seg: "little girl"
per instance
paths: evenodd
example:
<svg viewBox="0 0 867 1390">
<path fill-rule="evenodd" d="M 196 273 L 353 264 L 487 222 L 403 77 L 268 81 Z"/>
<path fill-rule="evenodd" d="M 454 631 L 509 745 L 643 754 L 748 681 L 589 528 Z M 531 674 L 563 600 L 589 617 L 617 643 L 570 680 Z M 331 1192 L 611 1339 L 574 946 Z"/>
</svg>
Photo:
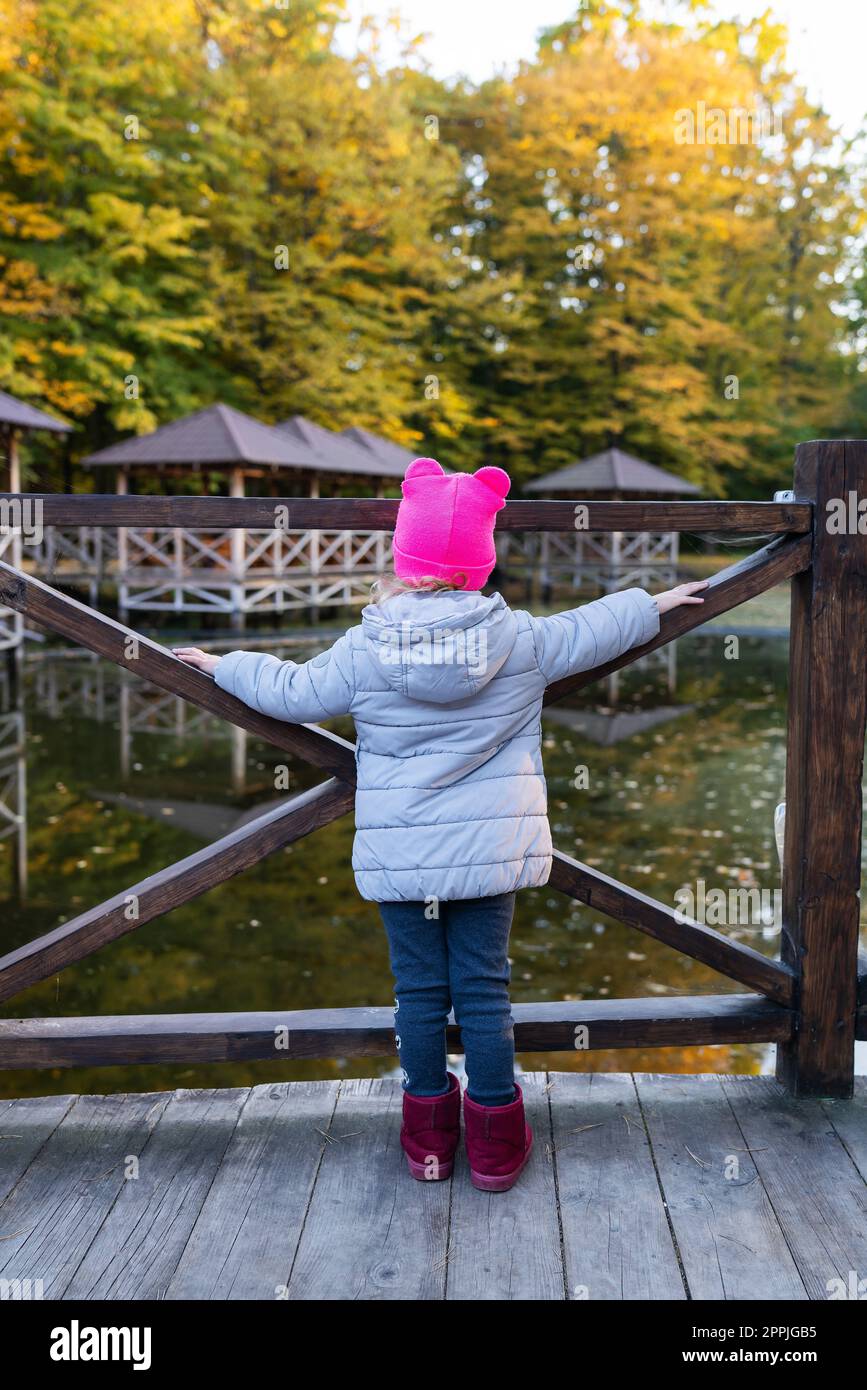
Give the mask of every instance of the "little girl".
<svg viewBox="0 0 867 1390">
<path fill-rule="evenodd" d="M 545 619 L 510 609 L 499 593 L 480 594 L 495 564 L 494 525 L 511 485 L 507 472 L 490 465 L 470 474 L 447 475 L 436 460 L 421 457 L 407 468 L 394 536 L 394 576 L 377 586 L 377 600 L 363 609 L 361 621 L 325 652 L 304 664 L 239 650 L 217 658 L 192 647 L 175 649 L 181 659 L 213 675 L 220 686 L 263 714 L 302 724 L 351 713 L 357 729 L 356 833 L 352 861 L 359 893 L 377 903 L 386 928 L 395 983 L 395 1030 L 404 1087 L 401 1141 L 413 1178 L 449 1178 L 459 1137 L 461 1088 L 446 1066 L 446 1024 L 451 1007 L 461 1031 L 468 1081 L 464 1102 L 466 1145 L 473 1184 L 486 1192 L 511 1188 L 529 1158 L 533 1140 L 514 1073 L 514 1039 L 509 996 L 508 944 L 517 890 L 547 883 L 553 858 L 541 754 L 541 702 L 548 683 L 603 664 L 657 635 L 661 611 L 700 601 L 693 582 L 654 597 L 635 587 Z"/>
</svg>

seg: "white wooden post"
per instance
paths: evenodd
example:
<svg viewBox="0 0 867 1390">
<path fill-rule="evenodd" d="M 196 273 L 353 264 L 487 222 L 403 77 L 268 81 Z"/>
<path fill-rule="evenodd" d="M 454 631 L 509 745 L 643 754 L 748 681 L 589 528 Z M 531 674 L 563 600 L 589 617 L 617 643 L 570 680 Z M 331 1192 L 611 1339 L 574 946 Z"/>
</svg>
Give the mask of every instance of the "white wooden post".
<svg viewBox="0 0 867 1390">
<path fill-rule="evenodd" d="M 10 426 L 7 433 L 8 477 L 9 492 L 21 493 L 21 474 L 16 431 Z M 23 638 L 23 614 L 12 610 L 4 610 L 4 627 L 11 633 L 7 645 L 12 651 L 20 647 Z M 21 569 L 22 559 L 22 529 L 18 528 L 12 533 L 9 555 L 12 565 L 17 569 Z M 23 526 L 23 516 L 20 520 Z"/>
<path fill-rule="evenodd" d="M 243 631 L 245 624 L 246 602 L 245 575 L 246 557 L 246 529 L 236 528 L 231 531 L 232 609 L 232 628 L 237 631 Z M 230 475 L 230 497 L 242 499 L 245 495 L 245 482 L 243 468 L 234 466 Z"/>
<path fill-rule="evenodd" d="M 387 539 L 387 533 L 379 531 L 376 536 L 375 555 L 375 572 L 378 577 L 385 574 L 388 568 Z M 380 500 L 384 495 L 384 485 L 382 479 L 377 479 L 376 496 Z"/>
<path fill-rule="evenodd" d="M 607 581 L 604 586 L 607 592 L 611 592 L 616 589 L 619 581 L 618 571 L 621 563 L 622 532 L 611 532 L 610 537 L 608 564 L 608 572 Z M 612 699 L 616 700 L 619 683 L 616 678 L 617 672 L 615 676 L 613 685 L 614 695 Z"/>
<path fill-rule="evenodd" d="M 184 562 L 184 529 L 176 526 L 173 530 L 173 564 L 175 582 L 173 603 L 174 611 L 179 613 L 184 611 L 183 592 Z"/>
<path fill-rule="evenodd" d="M 319 618 L 319 607 L 320 585 L 319 581 L 320 567 L 320 533 L 318 529 L 313 529 L 309 533 L 310 579 L 310 593 L 311 597 L 310 610 L 311 621 L 316 622 Z M 311 474 L 309 489 L 309 498 L 318 498 L 320 495 L 319 478 L 318 474 Z"/>
<path fill-rule="evenodd" d="M 128 556 L 128 545 L 127 528 L 118 526 L 117 534 L 118 609 L 121 622 L 126 623 L 128 618 L 128 589 L 127 578 Z M 127 495 L 129 490 L 129 473 L 126 467 L 119 467 L 116 474 L 116 495 L 121 496 Z"/>
</svg>

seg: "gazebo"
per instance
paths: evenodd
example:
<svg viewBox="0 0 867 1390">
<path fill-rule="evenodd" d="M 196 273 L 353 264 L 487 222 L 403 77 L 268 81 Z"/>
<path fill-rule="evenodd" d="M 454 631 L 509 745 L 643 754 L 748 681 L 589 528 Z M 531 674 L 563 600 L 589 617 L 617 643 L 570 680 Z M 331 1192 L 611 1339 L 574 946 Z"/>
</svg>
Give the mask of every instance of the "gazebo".
<svg viewBox="0 0 867 1390">
<path fill-rule="evenodd" d="M 561 580 L 575 586 L 583 582 L 597 585 L 607 592 L 634 584 L 674 582 L 679 554 L 679 533 L 665 531 L 596 533 L 578 530 L 567 535 L 543 533 L 538 559 L 543 586 L 551 586 Z M 699 495 L 698 486 L 614 446 L 531 481 L 524 490 L 529 493 L 582 501 L 603 500 L 668 500 Z"/>
<path fill-rule="evenodd" d="M 239 629 L 246 613 L 283 611 L 365 601 L 370 580 L 388 567 L 388 537 L 382 532 L 201 531 L 178 528 L 127 529 L 119 531 L 117 564 L 121 614 L 136 610 L 226 614 Z M 127 439 L 94 453 L 82 462 L 87 469 L 115 468 L 117 492 L 124 493 L 152 482 L 181 484 L 196 476 L 209 486 L 224 484 L 231 496 L 243 497 L 251 486 L 258 495 L 317 497 L 350 485 L 357 493 L 359 484 L 381 496 L 386 485 L 397 486 L 406 466 L 396 454 L 398 447 L 369 434 L 363 442 L 296 415 L 273 427 L 219 402 L 147 434 Z"/>
<path fill-rule="evenodd" d="M 350 427 L 341 432 L 350 440 L 370 452 L 383 464 L 390 464 L 395 470 L 395 476 L 402 478 L 408 465 L 415 459 L 416 453 L 387 439 L 360 427 Z"/>
<path fill-rule="evenodd" d="M 221 402 L 159 427 L 150 434 L 125 439 L 83 459 L 84 468 L 115 467 L 120 493 L 128 490 L 131 482 L 141 483 L 152 477 L 164 483 L 197 475 L 204 480 L 225 476 L 231 496 L 245 496 L 249 479 L 258 490 L 278 496 L 319 495 L 321 478 L 341 480 L 351 476 L 379 480 L 396 476 L 393 465 L 341 435 L 296 415 L 274 427 Z"/>
<path fill-rule="evenodd" d="M 31 431 L 45 431 L 61 434 L 70 433 L 73 427 L 64 421 L 22 401 L 4 391 L 0 391 L 0 437 L 5 455 L 6 490 L 13 493 L 21 493 L 21 474 L 18 448 L 20 436 Z M 22 520 L 29 526 L 28 518 L 14 519 L 5 514 L 0 532 L 0 556 L 7 556 L 16 568 L 20 568 L 22 557 Z M 18 613 L 0 606 L 0 650 L 9 650 L 19 646 L 23 633 L 23 617 Z"/>
<path fill-rule="evenodd" d="M 580 496 L 593 495 L 611 500 L 628 497 L 634 500 L 699 494 L 700 490 L 696 485 L 616 447 L 611 447 L 580 461 L 576 461 L 531 482 L 524 490 L 549 495 L 556 493 Z"/>
<path fill-rule="evenodd" d="M 398 484 L 415 455 L 386 440 L 381 440 L 365 431 L 350 430 L 336 433 L 297 414 L 277 424 L 276 430 L 307 450 L 318 462 L 318 472 L 310 474 L 309 496 L 318 496 L 321 478 L 356 479 L 361 478 L 376 480 L 376 496 L 381 496 L 386 483 Z"/>
<path fill-rule="evenodd" d="M 57 433 L 70 433 L 73 428 L 70 424 L 22 401 L 0 389 L 0 429 L 6 453 L 8 492 L 21 492 L 20 467 L 18 453 L 18 439 L 21 434 L 39 430 Z"/>
</svg>

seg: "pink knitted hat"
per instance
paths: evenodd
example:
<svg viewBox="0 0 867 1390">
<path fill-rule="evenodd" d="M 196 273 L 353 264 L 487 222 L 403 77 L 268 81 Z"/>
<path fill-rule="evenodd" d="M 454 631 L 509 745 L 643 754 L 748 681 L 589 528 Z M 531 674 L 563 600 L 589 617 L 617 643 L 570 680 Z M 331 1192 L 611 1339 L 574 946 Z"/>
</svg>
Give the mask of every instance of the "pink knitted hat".
<svg viewBox="0 0 867 1390">
<path fill-rule="evenodd" d="M 485 466 L 473 474 L 446 474 L 440 464 L 432 458 L 417 458 L 408 466 L 402 486 L 403 499 L 399 507 L 393 542 L 394 569 L 399 578 L 420 579 L 427 576 L 455 581 L 455 587 L 471 590 L 482 589 L 497 561 L 493 538 L 496 513 L 503 508 L 512 483 L 507 472 L 495 466 Z"/>
</svg>

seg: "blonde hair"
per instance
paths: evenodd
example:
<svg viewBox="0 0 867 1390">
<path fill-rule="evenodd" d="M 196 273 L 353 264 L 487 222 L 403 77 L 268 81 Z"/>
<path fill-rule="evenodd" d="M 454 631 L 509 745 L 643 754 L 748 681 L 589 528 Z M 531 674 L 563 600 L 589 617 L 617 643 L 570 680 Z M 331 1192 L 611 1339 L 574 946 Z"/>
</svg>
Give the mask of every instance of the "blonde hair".
<svg viewBox="0 0 867 1390">
<path fill-rule="evenodd" d="M 456 573 L 450 581 L 432 576 L 425 576 L 419 579 L 403 579 L 391 572 L 377 578 L 371 585 L 370 594 L 372 602 L 380 603 L 397 594 L 409 592 L 434 592 L 448 590 L 461 589 L 467 577 L 464 572 Z"/>
</svg>

